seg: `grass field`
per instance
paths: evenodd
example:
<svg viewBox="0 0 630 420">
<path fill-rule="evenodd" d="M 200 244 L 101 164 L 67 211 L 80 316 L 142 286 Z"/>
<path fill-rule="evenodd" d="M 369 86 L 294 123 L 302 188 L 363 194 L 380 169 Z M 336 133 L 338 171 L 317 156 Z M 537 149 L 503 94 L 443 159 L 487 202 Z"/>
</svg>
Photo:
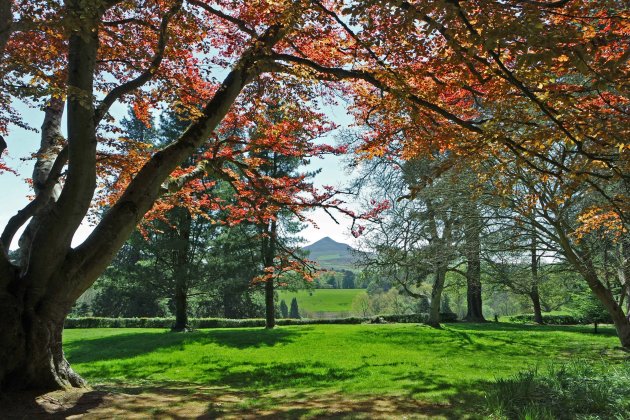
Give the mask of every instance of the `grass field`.
<svg viewBox="0 0 630 420">
<path fill-rule="evenodd" d="M 304 311 L 311 312 L 350 312 L 352 309 L 352 302 L 357 295 L 366 293 L 365 289 L 314 289 L 310 290 L 303 290 L 295 291 L 279 290 L 279 299 L 284 299 L 289 307 L 292 298 L 297 298 L 299 308 Z"/>
<path fill-rule="evenodd" d="M 611 328 L 604 327 L 601 334 L 593 335 L 590 327 L 531 326 L 511 324 L 462 324 L 450 324 L 440 330 L 413 324 L 363 325 L 321 325 L 284 327 L 272 330 L 252 329 L 201 330 L 191 333 L 179 334 L 153 329 L 78 329 L 65 331 L 65 351 L 74 368 L 100 390 L 115 391 L 131 399 L 118 405 L 137 411 L 158 409 L 155 414 L 176 415 L 178 409 L 212 417 L 303 417 L 344 415 L 373 418 L 395 416 L 459 418 L 463 416 L 480 417 L 484 389 L 494 380 L 533 366 L 541 367 L 559 362 L 580 359 L 587 363 L 606 359 L 615 363 L 628 363 L 628 354 L 617 349 L 618 341 Z"/>
</svg>

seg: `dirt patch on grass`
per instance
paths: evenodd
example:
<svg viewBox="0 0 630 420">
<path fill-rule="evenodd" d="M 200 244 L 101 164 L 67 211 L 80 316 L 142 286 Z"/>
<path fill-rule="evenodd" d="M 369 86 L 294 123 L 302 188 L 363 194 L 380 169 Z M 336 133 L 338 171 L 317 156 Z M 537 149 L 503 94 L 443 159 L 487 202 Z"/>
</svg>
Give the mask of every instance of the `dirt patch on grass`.
<svg viewBox="0 0 630 420">
<path fill-rule="evenodd" d="M 388 396 L 350 398 L 339 394 L 313 392 L 292 394 L 280 392 L 268 393 L 243 392 L 225 388 L 179 386 L 159 387 L 132 387 L 114 388 L 104 386 L 89 390 L 56 391 L 43 394 L 33 393 L 7 394 L 0 398 L 0 411 L 2 418 L 19 419 L 45 418 L 50 419 L 144 419 L 148 418 L 163 419 L 187 419 L 191 418 L 226 419 L 327 418 L 388 419 L 395 418 L 418 419 L 462 418 L 451 406 L 425 403 L 408 398 Z"/>
</svg>

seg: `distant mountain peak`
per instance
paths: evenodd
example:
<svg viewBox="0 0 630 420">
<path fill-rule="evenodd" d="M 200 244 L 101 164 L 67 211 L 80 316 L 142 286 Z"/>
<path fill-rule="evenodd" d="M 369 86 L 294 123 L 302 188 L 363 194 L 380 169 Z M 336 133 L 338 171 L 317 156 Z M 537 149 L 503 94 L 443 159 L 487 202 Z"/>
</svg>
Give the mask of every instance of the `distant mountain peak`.
<svg viewBox="0 0 630 420">
<path fill-rule="evenodd" d="M 323 268 L 349 269 L 353 268 L 356 260 L 354 253 L 355 250 L 349 245 L 344 243 L 338 242 L 329 237 L 325 237 L 303 248 L 303 250 L 310 252 L 308 258 L 318 262 Z"/>
<path fill-rule="evenodd" d="M 349 245 L 344 243 L 338 242 L 327 236 L 309 245 L 302 248 L 306 250 L 311 250 L 318 249 L 324 247 L 328 248 L 329 247 L 341 248 L 350 250 L 354 249 Z"/>
</svg>

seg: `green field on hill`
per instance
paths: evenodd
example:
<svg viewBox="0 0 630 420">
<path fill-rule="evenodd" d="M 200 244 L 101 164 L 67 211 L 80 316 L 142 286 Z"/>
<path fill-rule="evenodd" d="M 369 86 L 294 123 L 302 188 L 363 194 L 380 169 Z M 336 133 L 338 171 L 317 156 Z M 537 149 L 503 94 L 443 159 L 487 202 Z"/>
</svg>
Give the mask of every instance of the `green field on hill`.
<svg viewBox="0 0 630 420">
<path fill-rule="evenodd" d="M 549 365 L 574 360 L 595 364 L 605 356 L 610 364 L 628 364 L 628 354 L 617 349 L 618 341 L 612 328 L 603 326 L 601 334 L 595 335 L 590 327 L 531 326 L 497 323 L 482 324 L 451 324 L 440 329 L 414 324 L 364 325 L 320 325 L 283 327 L 272 330 L 254 329 L 212 329 L 180 334 L 154 329 L 78 329 L 65 331 L 65 351 L 74 368 L 98 389 L 125 394 L 141 393 L 147 398 L 168 399 L 159 414 L 167 414 L 179 407 L 212 417 L 248 414 L 292 418 L 378 412 L 395 416 L 411 413 L 451 418 L 467 415 L 475 417 L 483 410 L 484 392 L 496 379 L 512 375 L 521 370 L 535 367 L 542 369 Z"/>
<path fill-rule="evenodd" d="M 299 309 L 303 311 L 312 312 L 350 312 L 352 309 L 352 303 L 357 295 L 366 293 L 365 289 L 311 289 L 297 291 L 279 290 L 279 300 L 284 300 L 288 306 L 293 298 L 297 298 Z"/>
</svg>

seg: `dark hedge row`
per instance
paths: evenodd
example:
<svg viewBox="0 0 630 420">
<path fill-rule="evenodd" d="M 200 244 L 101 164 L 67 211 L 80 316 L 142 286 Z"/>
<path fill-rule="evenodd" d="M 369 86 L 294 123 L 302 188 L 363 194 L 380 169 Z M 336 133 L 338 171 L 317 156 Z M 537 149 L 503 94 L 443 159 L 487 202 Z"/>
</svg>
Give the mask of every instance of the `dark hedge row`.
<svg viewBox="0 0 630 420">
<path fill-rule="evenodd" d="M 171 328 L 175 322 L 175 318 L 115 318 L 93 317 L 82 317 L 80 318 L 67 318 L 65 324 L 65 328 Z M 387 322 L 398 323 L 421 323 L 427 320 L 427 314 L 411 314 L 409 315 L 383 315 L 372 317 L 357 317 L 322 319 L 278 319 L 276 324 L 281 325 L 337 324 L 353 324 Z M 266 324 L 264 319 L 234 319 L 212 318 L 189 319 L 190 326 L 194 328 L 227 328 L 250 327 L 262 327 Z M 454 314 L 441 314 L 443 323 L 456 321 Z"/>
</svg>

